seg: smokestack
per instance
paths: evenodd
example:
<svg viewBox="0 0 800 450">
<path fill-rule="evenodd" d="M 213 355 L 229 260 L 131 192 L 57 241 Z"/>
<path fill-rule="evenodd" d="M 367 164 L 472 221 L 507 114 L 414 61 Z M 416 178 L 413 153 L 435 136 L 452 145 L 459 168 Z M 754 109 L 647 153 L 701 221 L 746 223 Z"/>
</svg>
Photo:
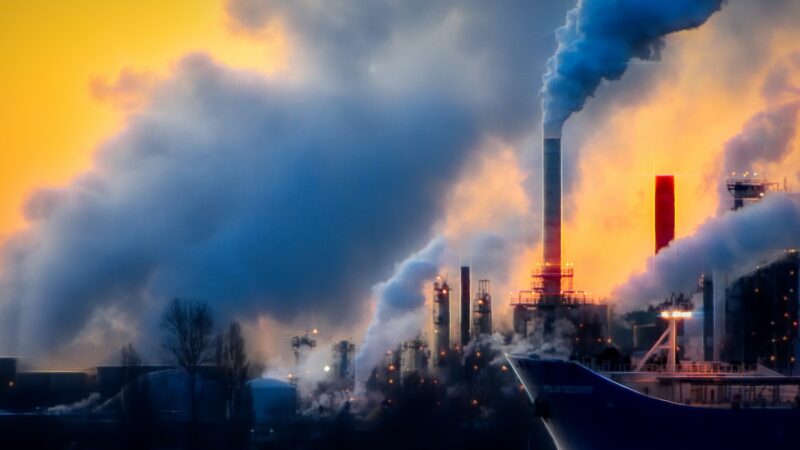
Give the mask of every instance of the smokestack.
<svg viewBox="0 0 800 450">
<path fill-rule="evenodd" d="M 450 346 L 450 286 L 448 282 L 438 277 L 434 283 L 433 296 L 433 321 L 434 343 L 433 347 L 434 355 L 434 363 L 437 367 L 445 365 Z"/>
<path fill-rule="evenodd" d="M 674 182 L 674 176 L 670 175 L 659 175 L 655 179 L 655 253 L 657 253 L 663 248 L 667 246 L 675 237 L 675 205 Z"/>
<path fill-rule="evenodd" d="M 462 348 L 467 345 L 468 345 L 470 337 L 470 300 L 471 296 L 470 287 L 470 268 L 467 266 L 461 266 L 461 288 L 460 335 Z"/>
<path fill-rule="evenodd" d="M 543 180 L 543 238 L 544 250 L 543 255 L 545 264 L 543 285 L 545 302 L 553 304 L 560 303 L 561 281 L 561 222 L 562 212 L 561 197 L 562 193 L 561 168 L 561 138 L 546 135 L 543 144 L 543 165 L 544 169 Z"/>
</svg>

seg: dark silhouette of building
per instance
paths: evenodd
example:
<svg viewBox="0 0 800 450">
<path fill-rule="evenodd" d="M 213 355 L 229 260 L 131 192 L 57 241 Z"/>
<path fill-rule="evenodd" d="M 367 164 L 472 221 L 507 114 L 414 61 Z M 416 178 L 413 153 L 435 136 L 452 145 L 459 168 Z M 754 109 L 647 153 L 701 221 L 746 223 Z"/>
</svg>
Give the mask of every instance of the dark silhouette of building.
<svg viewBox="0 0 800 450">
<path fill-rule="evenodd" d="M 798 332 L 798 273 L 800 260 L 796 251 L 791 250 L 769 264 L 758 266 L 751 271 L 739 277 L 728 286 L 725 292 L 724 317 L 724 334 L 720 342 L 721 360 L 751 364 L 759 362 L 778 371 L 790 371 L 795 367 Z"/>
</svg>

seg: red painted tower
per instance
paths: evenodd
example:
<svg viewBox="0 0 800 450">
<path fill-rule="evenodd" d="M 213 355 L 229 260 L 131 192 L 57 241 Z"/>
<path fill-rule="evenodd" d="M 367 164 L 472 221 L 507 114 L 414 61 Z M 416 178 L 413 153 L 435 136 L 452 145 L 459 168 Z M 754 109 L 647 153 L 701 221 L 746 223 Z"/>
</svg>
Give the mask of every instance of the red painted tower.
<svg viewBox="0 0 800 450">
<path fill-rule="evenodd" d="M 655 179 L 655 252 L 657 253 L 663 248 L 667 246 L 675 237 L 675 205 L 674 176 L 670 175 L 658 175 Z"/>
</svg>

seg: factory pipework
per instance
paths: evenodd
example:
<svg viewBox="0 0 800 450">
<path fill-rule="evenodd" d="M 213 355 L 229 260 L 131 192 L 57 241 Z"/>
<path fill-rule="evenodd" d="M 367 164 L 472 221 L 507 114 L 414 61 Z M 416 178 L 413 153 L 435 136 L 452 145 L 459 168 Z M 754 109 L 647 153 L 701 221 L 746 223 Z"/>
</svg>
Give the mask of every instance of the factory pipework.
<svg viewBox="0 0 800 450">
<path fill-rule="evenodd" d="M 545 136 L 543 146 L 543 165 L 544 169 L 543 180 L 543 245 L 544 249 L 543 253 L 544 261 L 543 298 L 545 303 L 552 304 L 560 303 L 561 295 L 561 230 L 562 208 L 561 199 L 562 193 L 561 138 L 556 136 Z"/>
</svg>

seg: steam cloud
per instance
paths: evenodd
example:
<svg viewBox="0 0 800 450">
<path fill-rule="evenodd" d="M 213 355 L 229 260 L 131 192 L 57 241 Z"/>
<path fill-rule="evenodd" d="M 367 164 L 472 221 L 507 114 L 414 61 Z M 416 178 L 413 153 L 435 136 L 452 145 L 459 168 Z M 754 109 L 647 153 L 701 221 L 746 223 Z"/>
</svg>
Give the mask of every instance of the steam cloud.
<svg viewBox="0 0 800 450">
<path fill-rule="evenodd" d="M 800 244 L 796 232 L 800 223 L 800 197 L 793 194 L 770 194 L 761 203 L 733 212 L 729 211 L 731 202 L 723 180 L 732 173 L 756 169 L 761 171 L 760 165 L 782 162 L 792 150 L 792 143 L 795 138 L 800 101 L 797 97 L 798 90 L 791 82 L 792 68 L 799 68 L 794 55 L 786 61 L 781 61 L 770 70 L 761 88 L 762 96 L 767 103 L 766 109 L 755 114 L 744 124 L 741 131 L 726 143 L 723 152 L 723 172 L 718 180 L 720 200 L 718 216 L 709 220 L 691 236 L 672 243 L 658 254 L 647 272 L 635 276 L 615 290 L 624 308 L 633 308 L 666 298 L 672 291 L 688 293 L 701 274 L 719 270 L 729 271 L 752 266 L 769 255 Z"/>
<path fill-rule="evenodd" d="M 795 87 L 791 81 L 792 69 L 800 67 L 794 55 L 788 59 L 788 63 L 778 63 L 768 74 L 762 86 L 762 96 L 767 103 L 766 109 L 756 114 L 745 123 L 741 132 L 726 143 L 724 151 L 724 167 L 723 178 L 728 176 L 733 172 L 742 173 L 748 171 L 763 171 L 765 164 L 781 162 L 792 151 L 792 144 L 797 134 L 798 111 L 800 111 L 800 88 Z M 720 212 L 729 208 L 728 196 L 725 186 L 720 183 Z"/>
<path fill-rule="evenodd" d="M 431 239 L 431 228 L 441 214 L 443 197 L 461 172 L 463 164 L 490 136 L 515 147 L 527 136 L 529 124 L 539 119 L 535 96 L 521 95 L 544 64 L 552 43 L 537 38 L 567 9 L 560 3 L 507 0 L 502 5 L 422 2 L 389 13 L 372 2 L 351 2 L 332 11 L 301 2 L 251 0 L 252 6 L 264 20 L 279 15 L 299 53 L 312 62 L 290 82 L 234 71 L 198 54 L 182 59 L 169 81 L 157 86 L 148 105 L 98 151 L 94 167 L 63 187 L 43 189 L 31 196 L 24 208 L 30 227 L 6 239 L 0 251 L 0 351 L 33 355 L 56 354 L 69 347 L 90 355 L 86 363 L 128 341 L 157 335 L 147 324 L 156 324 L 164 302 L 175 296 L 208 299 L 220 322 L 264 313 L 286 322 L 313 315 L 344 329 L 361 320 L 365 300 L 376 280 L 390 278 L 393 264 Z M 234 11 L 248 0 L 230 1 Z M 234 21 L 247 16 L 231 13 Z"/>
<path fill-rule="evenodd" d="M 479 132 L 474 118 L 449 99 L 428 92 L 387 109 L 381 93 L 348 89 L 333 96 L 307 88 L 301 92 L 273 87 L 258 78 L 225 70 L 202 56 L 184 60 L 174 81 L 160 89 L 151 109 L 134 118 L 124 132 L 105 145 L 96 158 L 96 167 L 65 188 L 38 191 L 24 208 L 32 225 L 26 232 L 12 237 L 2 249 L 3 345 L 18 339 L 18 347 L 5 350 L 38 354 L 72 341 L 107 311 L 134 318 L 159 314 L 164 301 L 175 296 L 208 299 L 222 320 L 264 312 L 284 321 L 311 310 L 344 327 L 358 319 L 360 304 L 347 299 L 362 298 L 376 280 L 388 275 L 393 262 L 424 238 L 447 188 L 459 171 L 459 164 L 473 148 Z M 113 320 L 99 326 L 116 327 Z"/>
<path fill-rule="evenodd" d="M 671 292 L 692 292 L 692 288 L 696 286 L 700 275 L 715 270 L 730 271 L 745 268 L 772 254 L 791 248 L 800 246 L 800 198 L 796 194 L 774 193 L 758 203 L 734 212 L 730 211 L 709 220 L 699 228 L 694 235 L 674 242 L 655 256 L 651 269 L 643 273 L 634 276 L 623 285 L 615 289 L 614 295 L 622 311 L 636 308 L 668 297 Z"/>
<path fill-rule="evenodd" d="M 387 281 L 376 285 L 374 290 L 377 301 L 376 309 L 362 346 L 358 353 L 356 361 L 357 370 L 355 379 L 359 382 L 365 380 L 372 370 L 381 360 L 387 350 L 392 350 L 401 342 L 411 339 L 421 330 L 425 316 L 424 311 L 425 298 L 423 291 L 426 282 L 432 281 L 438 270 L 446 248 L 446 243 L 442 237 L 436 237 L 424 249 L 410 257 L 400 264 L 392 277 Z"/>
<path fill-rule="evenodd" d="M 726 173 L 752 170 L 756 164 L 781 161 L 791 150 L 791 144 L 797 133 L 797 115 L 800 108 L 800 101 L 797 100 L 771 107 L 764 111 L 758 113 L 748 120 L 741 133 L 727 142 L 725 150 L 725 167 Z"/>
<path fill-rule="evenodd" d="M 722 0 L 680 0 L 662 1 L 640 0 L 580 0 L 575 8 L 568 12 L 565 24 L 556 31 L 558 46 L 556 53 L 548 60 L 543 89 L 544 133 L 548 136 L 560 136 L 563 125 L 570 115 L 581 110 L 587 98 L 592 95 L 603 80 L 617 80 L 624 74 L 631 59 L 636 58 L 644 60 L 658 59 L 664 45 L 663 36 L 673 32 L 694 28 L 701 25 L 715 12 L 720 9 Z"/>
</svg>

